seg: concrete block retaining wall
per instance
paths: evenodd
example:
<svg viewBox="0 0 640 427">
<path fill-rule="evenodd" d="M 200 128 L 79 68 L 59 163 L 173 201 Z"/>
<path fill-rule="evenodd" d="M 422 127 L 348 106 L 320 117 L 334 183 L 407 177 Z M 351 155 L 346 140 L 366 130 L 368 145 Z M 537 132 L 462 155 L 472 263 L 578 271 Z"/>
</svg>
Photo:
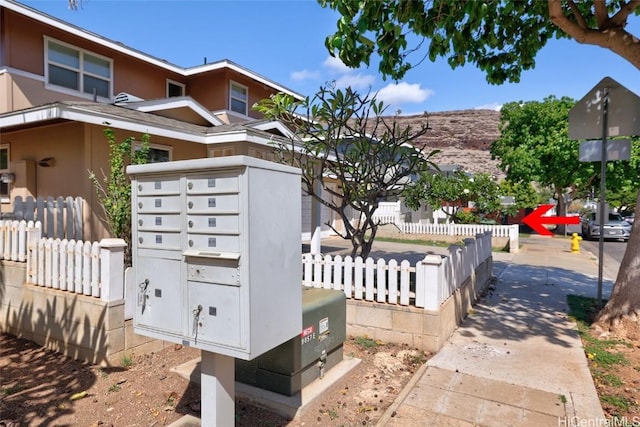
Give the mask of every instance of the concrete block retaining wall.
<svg viewBox="0 0 640 427">
<path fill-rule="evenodd" d="M 26 263 L 0 260 L 0 331 L 32 341 L 44 347 L 66 355 L 75 359 L 98 365 L 120 365 L 125 354 L 151 352 L 163 348 L 164 342 L 133 334 L 132 321 L 125 321 L 124 308 L 124 299 L 106 302 L 101 299 L 38 286 L 25 283 Z"/>
<path fill-rule="evenodd" d="M 492 278 L 492 257 L 481 264 L 463 285 L 441 305 L 440 310 L 432 311 L 419 308 L 377 303 L 351 299 L 347 300 L 347 334 L 354 336 L 360 336 L 365 335 L 372 339 L 408 345 L 433 353 L 437 352 L 445 343 L 467 315 L 469 311 L 480 295 L 490 283 Z"/>
</svg>

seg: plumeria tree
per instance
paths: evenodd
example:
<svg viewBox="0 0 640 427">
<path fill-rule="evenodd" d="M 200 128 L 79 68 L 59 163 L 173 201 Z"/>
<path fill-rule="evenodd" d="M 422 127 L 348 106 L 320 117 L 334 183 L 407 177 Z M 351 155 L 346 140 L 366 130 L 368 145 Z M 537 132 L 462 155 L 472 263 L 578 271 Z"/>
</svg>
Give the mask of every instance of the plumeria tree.
<svg viewBox="0 0 640 427">
<path fill-rule="evenodd" d="M 281 93 L 259 102 L 254 108 L 261 112 L 266 118 L 281 121 L 294 130 L 295 136 L 288 140 L 274 140 L 274 148 L 281 161 L 301 169 L 303 191 L 337 214 L 341 221 L 340 227 L 327 223 L 336 233 L 352 243 L 352 255 L 368 256 L 381 221 L 373 217 L 380 201 L 399 195 L 406 184 L 410 183 L 413 176 L 433 166 L 429 159 L 435 152 L 423 153 L 411 143 L 429 130 L 425 124 L 418 128 L 402 127 L 392 118 L 384 117 L 385 105 L 369 94 L 361 94 L 349 88 L 342 90 L 329 85 L 322 88 L 312 97 L 299 101 L 289 95 Z"/>
</svg>

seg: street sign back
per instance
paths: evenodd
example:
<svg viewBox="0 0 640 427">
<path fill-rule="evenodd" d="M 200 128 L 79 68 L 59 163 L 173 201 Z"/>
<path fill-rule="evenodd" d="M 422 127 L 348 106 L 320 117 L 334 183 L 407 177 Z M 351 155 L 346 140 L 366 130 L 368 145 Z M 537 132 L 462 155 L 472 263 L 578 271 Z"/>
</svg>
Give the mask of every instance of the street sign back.
<svg viewBox="0 0 640 427">
<path fill-rule="evenodd" d="M 603 138 L 602 119 L 605 87 L 609 95 L 607 124 L 608 132 L 607 137 L 640 135 L 640 97 L 609 77 L 605 77 L 580 100 L 576 104 L 569 112 L 569 139 L 590 139 Z"/>
<path fill-rule="evenodd" d="M 607 140 L 606 151 L 607 161 L 617 161 L 622 160 L 626 161 L 630 160 L 631 146 L 630 140 L 626 139 L 619 140 Z M 589 140 L 580 143 L 579 152 L 579 162 L 594 162 L 601 161 L 602 157 L 602 140 Z"/>
</svg>

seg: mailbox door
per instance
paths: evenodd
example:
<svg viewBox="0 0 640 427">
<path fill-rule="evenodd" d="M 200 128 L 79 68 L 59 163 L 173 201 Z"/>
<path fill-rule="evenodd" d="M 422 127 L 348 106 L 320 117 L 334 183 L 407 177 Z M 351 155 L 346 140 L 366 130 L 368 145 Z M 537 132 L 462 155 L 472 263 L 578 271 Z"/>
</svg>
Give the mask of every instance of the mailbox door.
<svg viewBox="0 0 640 427">
<path fill-rule="evenodd" d="M 135 313 L 136 325 L 151 327 L 155 329 L 170 331 L 178 334 L 182 332 L 182 319 L 183 301 L 181 289 L 181 261 L 165 259 L 160 262 L 156 258 L 139 257 L 136 264 L 137 280 L 137 304 Z"/>
<path fill-rule="evenodd" d="M 189 281 L 188 288 L 189 310 L 192 315 L 193 327 L 191 338 L 198 342 L 237 347 L 242 347 L 241 336 L 240 286 L 225 285 L 212 283 Z"/>
</svg>

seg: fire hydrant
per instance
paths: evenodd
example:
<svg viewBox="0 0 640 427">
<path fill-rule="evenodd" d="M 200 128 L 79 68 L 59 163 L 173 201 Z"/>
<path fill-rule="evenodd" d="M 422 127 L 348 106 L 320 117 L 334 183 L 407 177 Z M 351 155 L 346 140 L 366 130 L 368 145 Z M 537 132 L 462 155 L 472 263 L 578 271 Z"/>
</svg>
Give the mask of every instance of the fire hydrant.
<svg viewBox="0 0 640 427">
<path fill-rule="evenodd" d="M 580 253 L 580 242 L 582 239 L 576 232 L 572 233 L 571 242 L 571 253 Z"/>
</svg>

